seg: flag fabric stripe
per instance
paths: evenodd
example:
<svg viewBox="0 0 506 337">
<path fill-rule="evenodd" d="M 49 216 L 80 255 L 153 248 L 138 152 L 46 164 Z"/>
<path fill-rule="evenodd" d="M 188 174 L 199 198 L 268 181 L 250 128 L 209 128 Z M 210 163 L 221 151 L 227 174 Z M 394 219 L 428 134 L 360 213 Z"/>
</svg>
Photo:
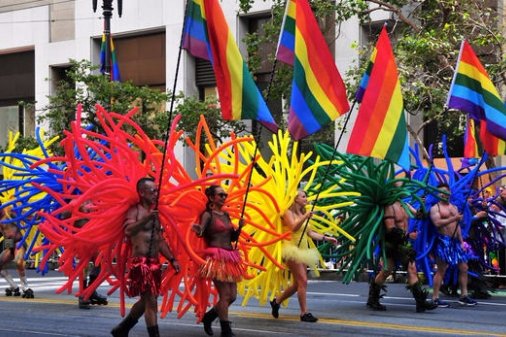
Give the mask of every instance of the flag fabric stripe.
<svg viewBox="0 0 506 337">
<path fill-rule="evenodd" d="M 183 36 L 183 47 L 193 56 L 209 60 L 213 66 L 217 84 L 220 104 L 223 118 L 227 120 L 252 119 L 258 120 L 271 131 L 276 132 L 278 128 L 248 68 L 241 55 L 238 47 L 226 21 L 222 10 L 217 0 L 190 0 L 188 5 Z"/>
<path fill-rule="evenodd" d="M 355 96 L 357 102 L 361 104 L 363 97 L 364 93 L 369 81 L 370 75 L 373 67 L 377 52 L 376 47 L 374 47 L 374 48 L 367 66 L 366 71 L 361 80 L 359 87 Z"/>
<path fill-rule="evenodd" d="M 486 71 L 472 49 L 468 42 L 464 40 L 460 51 L 456 69 L 448 95 L 447 105 L 449 108 L 458 109 L 470 114 L 475 118 L 480 119 L 485 119 L 488 131 L 495 136 L 506 141 L 506 107 L 496 88 L 490 79 Z"/>
<path fill-rule="evenodd" d="M 355 154 L 389 160 L 396 163 L 406 170 L 410 170 L 409 148 L 408 137 L 403 105 L 403 101 L 399 78 L 394 56 L 385 26 L 379 36 L 372 58 L 370 74 L 365 82 L 361 105 L 348 143 L 347 152 Z"/>
<path fill-rule="evenodd" d="M 467 116 L 466 127 L 464 137 L 464 158 L 475 158 L 479 157 L 477 144 L 476 137 L 476 132 L 475 123 L 474 119 Z"/>
<path fill-rule="evenodd" d="M 121 81 L 121 79 L 117 57 L 116 51 L 114 45 L 112 35 L 110 35 L 110 45 L 111 51 L 110 59 L 111 63 L 110 78 L 113 81 Z M 102 34 L 101 46 L 100 55 L 100 72 L 105 75 L 106 72 L 105 66 L 106 64 L 106 35 Z"/>
<path fill-rule="evenodd" d="M 277 58 L 281 61 L 289 63 L 289 59 L 293 58 L 294 71 L 289 115 L 288 120 L 288 129 L 293 138 L 298 140 L 314 133 L 349 110 L 345 87 L 326 42 L 321 32 L 307 0 L 290 0 L 287 4 L 283 28 L 278 46 Z"/>
<path fill-rule="evenodd" d="M 189 51 L 194 56 L 211 61 L 207 35 L 205 19 L 205 14 L 201 9 L 202 4 L 200 0 L 194 0 L 189 6 L 184 29 L 183 38 L 183 48 Z"/>
<path fill-rule="evenodd" d="M 291 1 L 288 1 L 286 8 L 286 12 L 283 21 L 280 38 L 278 44 L 276 55 L 279 60 L 292 66 L 294 61 L 295 45 L 295 5 L 291 4 Z"/>
</svg>

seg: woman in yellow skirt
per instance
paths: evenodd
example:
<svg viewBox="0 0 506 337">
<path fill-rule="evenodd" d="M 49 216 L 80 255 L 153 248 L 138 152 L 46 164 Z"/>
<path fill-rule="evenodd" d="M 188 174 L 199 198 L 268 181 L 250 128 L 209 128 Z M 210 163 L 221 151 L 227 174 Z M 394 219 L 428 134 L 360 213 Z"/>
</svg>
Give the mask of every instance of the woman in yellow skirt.
<svg viewBox="0 0 506 337">
<path fill-rule="evenodd" d="M 272 309 L 272 316 L 278 319 L 280 304 L 285 300 L 292 296 L 296 291 L 300 308 L 300 320 L 304 322 L 315 322 L 319 320 L 308 311 L 306 299 L 307 285 L 307 267 L 317 265 L 319 260 L 319 252 L 314 248 L 312 249 L 308 248 L 308 237 L 316 240 L 325 241 L 337 244 L 337 239 L 320 234 L 305 226 L 312 213 L 306 210 L 306 206 L 308 203 L 305 191 L 299 190 L 293 204 L 288 209 L 282 216 L 283 225 L 289 229 L 292 233 L 291 240 L 283 243 L 282 257 L 293 276 L 293 282 L 289 287 L 285 289 L 281 295 L 270 302 Z"/>
</svg>

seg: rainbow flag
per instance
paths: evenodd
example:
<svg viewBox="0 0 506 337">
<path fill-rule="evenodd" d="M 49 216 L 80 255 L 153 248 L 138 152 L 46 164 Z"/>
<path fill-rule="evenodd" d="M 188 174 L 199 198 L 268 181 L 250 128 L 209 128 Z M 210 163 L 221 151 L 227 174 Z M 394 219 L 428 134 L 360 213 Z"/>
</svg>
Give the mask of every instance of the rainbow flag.
<svg viewBox="0 0 506 337">
<path fill-rule="evenodd" d="M 241 55 L 238 47 L 228 26 L 221 8 L 217 0 L 189 0 L 183 33 L 183 48 L 194 56 L 208 60 L 212 63 L 216 78 L 223 119 L 228 120 L 253 119 L 260 122 L 271 131 L 276 132 L 278 128 L 248 68 Z"/>
<path fill-rule="evenodd" d="M 386 29 L 384 26 L 376 43 L 376 53 L 373 66 L 363 95 L 363 99 L 348 143 L 347 152 L 355 154 L 389 160 L 396 163 L 406 170 L 410 170 L 409 147 L 407 129 L 404 113 L 403 100 L 394 56 Z"/>
<path fill-rule="evenodd" d="M 475 54 L 468 42 L 464 40 L 462 43 L 457 64 L 456 69 L 448 95 L 447 107 L 460 110 L 470 114 L 474 118 L 478 120 L 486 119 L 487 130 L 493 135 L 501 139 L 506 140 L 506 107 L 496 88 L 490 79 L 487 72 Z"/>
<path fill-rule="evenodd" d="M 331 53 L 321 32 L 307 0 L 289 0 L 287 6 L 277 50 L 277 58 L 281 61 L 294 66 L 290 107 L 288 119 L 288 130 L 294 139 L 299 140 L 316 132 L 326 125 L 332 122 L 338 117 L 350 110 L 346 94 L 346 88 L 338 71 Z"/>
<path fill-rule="evenodd" d="M 373 69 L 374 63 L 376 57 L 377 51 L 376 47 L 374 47 L 372 52 L 371 55 L 370 60 L 366 69 L 366 71 L 362 77 L 359 87 L 355 96 L 356 102 L 361 103 L 362 102 L 365 91 L 368 84 L 372 69 Z"/>
<path fill-rule="evenodd" d="M 467 116 L 466 127 L 464 135 L 464 158 L 475 158 L 479 157 L 479 153 L 477 144 L 476 135 L 475 120 Z"/>
<path fill-rule="evenodd" d="M 493 156 L 503 155 L 506 154 L 506 142 L 503 140 L 494 136 L 488 131 L 487 124 L 487 120 L 480 120 L 480 141 L 482 142 L 484 151 L 487 152 L 488 155 Z"/>
<path fill-rule="evenodd" d="M 112 35 L 110 35 L 111 61 L 111 68 L 110 79 L 113 81 L 121 81 L 121 78 L 118 64 L 117 59 L 116 51 L 113 42 Z M 102 38 L 100 57 L 101 64 L 100 71 L 103 74 L 107 73 L 106 72 L 105 66 L 106 62 L 106 37 L 103 33 Z"/>
</svg>

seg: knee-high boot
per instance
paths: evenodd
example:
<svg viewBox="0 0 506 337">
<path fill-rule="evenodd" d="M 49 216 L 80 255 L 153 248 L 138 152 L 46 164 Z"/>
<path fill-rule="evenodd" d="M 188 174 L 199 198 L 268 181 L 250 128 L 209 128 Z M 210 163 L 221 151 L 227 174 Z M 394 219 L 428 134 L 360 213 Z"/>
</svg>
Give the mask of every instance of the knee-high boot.
<svg viewBox="0 0 506 337">
<path fill-rule="evenodd" d="M 418 282 L 414 284 L 409 286 L 408 284 L 407 288 L 411 291 L 416 302 L 416 312 L 423 312 L 426 310 L 432 310 L 436 308 L 437 308 L 437 304 L 431 301 L 427 301 L 427 298 L 428 294 L 426 289 L 422 289 L 422 285 Z"/>
<path fill-rule="evenodd" d="M 138 320 L 128 315 L 123 321 L 111 330 L 111 334 L 115 337 L 128 337 L 128 334 L 131 329 L 137 324 Z"/>
<path fill-rule="evenodd" d="M 229 321 L 221 321 L 220 319 L 221 331 L 221 337 L 235 337 L 235 334 L 232 332 L 231 327 L 231 322 Z"/>
<path fill-rule="evenodd" d="M 149 337 L 160 337 L 158 325 L 153 325 L 155 326 L 147 327 Z"/>
<path fill-rule="evenodd" d="M 204 328 L 205 333 L 210 336 L 214 335 L 212 328 L 212 324 L 214 320 L 218 317 L 218 314 L 215 308 L 213 307 L 204 315 L 202 321 Z"/>
<path fill-rule="evenodd" d="M 367 304 L 367 306 L 374 310 L 379 311 L 384 311 L 386 310 L 386 306 L 382 305 L 379 301 L 382 296 L 380 293 L 383 287 L 382 286 L 377 284 L 373 281 L 370 283 L 369 294 Z"/>
</svg>

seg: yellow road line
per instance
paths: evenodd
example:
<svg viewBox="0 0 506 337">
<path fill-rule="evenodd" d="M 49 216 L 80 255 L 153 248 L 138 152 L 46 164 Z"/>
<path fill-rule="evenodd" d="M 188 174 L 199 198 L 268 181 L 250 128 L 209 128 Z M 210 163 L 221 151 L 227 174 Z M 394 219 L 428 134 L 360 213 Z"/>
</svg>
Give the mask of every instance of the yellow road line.
<svg viewBox="0 0 506 337">
<path fill-rule="evenodd" d="M 320 323 L 345 326 L 391 330 L 410 331 L 434 333 L 465 336 L 478 336 L 501 337 L 506 337 L 506 334 L 496 333 L 488 331 L 473 331 L 458 329 L 452 329 L 436 327 L 431 327 L 417 326 L 389 323 L 373 322 L 353 320 L 338 319 L 320 318 L 319 321 Z M 18 302 L 22 301 L 27 303 L 31 302 L 49 304 L 77 305 L 77 298 L 73 299 L 55 299 L 43 298 L 23 299 L 19 297 L 0 297 L 0 302 Z M 271 316 L 267 314 L 244 311 L 231 310 L 229 314 L 236 316 L 248 318 L 267 319 L 271 319 Z M 289 316 L 278 319 L 288 321 L 299 321 L 299 316 Z M 121 304 L 114 302 L 110 302 L 106 307 L 119 308 Z M 131 308 L 132 304 L 126 303 L 126 308 Z"/>
</svg>

